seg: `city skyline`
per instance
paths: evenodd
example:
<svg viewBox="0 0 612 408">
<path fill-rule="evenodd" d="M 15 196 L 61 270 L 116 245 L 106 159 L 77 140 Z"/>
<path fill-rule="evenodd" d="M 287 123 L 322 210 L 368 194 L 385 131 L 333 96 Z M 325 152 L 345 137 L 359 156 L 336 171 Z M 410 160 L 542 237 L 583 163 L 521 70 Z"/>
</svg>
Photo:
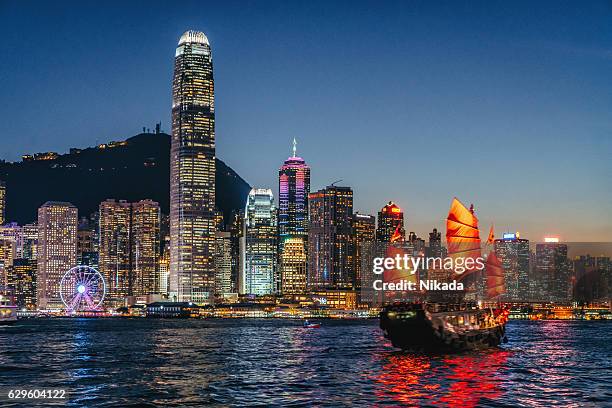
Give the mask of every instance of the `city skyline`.
<svg viewBox="0 0 612 408">
<path fill-rule="evenodd" d="M 577 13 L 595 19 L 589 27 L 576 23 L 565 25 L 567 33 L 554 28 L 578 11 L 565 5 L 546 24 L 536 18 L 545 12 L 534 5 L 533 15 L 524 19 L 523 34 L 511 24 L 516 15 L 501 16 L 480 11 L 471 21 L 491 38 L 476 47 L 469 24 L 442 29 L 453 13 L 468 14 L 470 9 L 449 6 L 449 14 L 438 15 L 436 7 L 387 4 L 369 17 L 374 21 L 394 10 L 413 24 L 409 29 L 392 20 L 386 29 L 367 24 L 368 31 L 355 37 L 366 18 L 367 3 L 358 3 L 351 11 L 354 18 L 345 29 L 332 31 L 333 23 L 344 7 L 331 5 L 327 18 L 317 17 L 318 30 L 306 21 L 315 13 L 311 7 L 251 7 L 255 15 L 249 27 L 236 29 L 246 17 L 239 12 L 234 23 L 225 28 L 219 23 L 227 10 L 213 5 L 205 17 L 189 2 L 185 7 L 192 17 L 159 8 L 146 23 L 139 23 L 132 29 L 117 27 L 115 34 L 102 27 L 92 38 L 101 57 L 122 64 L 120 70 L 111 62 L 93 66 L 89 47 L 60 48 L 55 41 L 38 35 L 46 26 L 34 16 L 25 29 L 10 31 L 11 25 L 4 26 L 6 56 L 16 55 L 20 41 L 11 41 L 17 31 L 25 40 L 36 37 L 44 45 L 16 58 L 23 70 L 4 67 L 6 96 L 15 100 L 4 104 L 8 127 L 0 156 L 13 161 L 23 153 L 85 146 L 108 141 L 160 119 L 168 132 L 172 45 L 185 29 L 203 30 L 214 44 L 220 109 L 218 153 L 253 186 L 270 187 L 277 196 L 275 177 L 278 163 L 290 151 L 292 138 L 297 137 L 301 153 L 312 169 L 312 190 L 317 190 L 340 178 L 355 191 L 355 210 L 373 215 L 390 199 L 405 211 L 406 232 L 415 231 L 420 237 L 441 226 L 448 202 L 455 195 L 474 205 L 483 226 L 495 224 L 497 231 L 519 231 L 534 241 L 552 233 L 568 241 L 612 241 L 612 222 L 608 208 L 612 199 L 609 129 L 607 110 L 610 60 L 604 46 L 609 33 L 602 24 L 608 11 L 602 2 Z M 14 109 L 24 98 L 54 101 L 54 109 L 47 113 L 33 109 L 40 121 L 33 123 Z M 93 91 L 98 112 L 80 111 L 77 124 L 66 120 L 73 115 L 71 100 L 89 99 Z M 92 18 L 81 15 L 79 21 L 58 31 L 59 38 L 76 40 Z M 296 28 L 277 22 L 265 36 L 257 27 L 264 24 L 266 11 L 295 20 Z M 70 77 L 57 58 L 67 52 L 75 53 L 74 68 L 83 74 Z M 167 11 L 171 22 L 153 33 L 143 30 Z M 56 81 L 43 87 L 23 86 L 28 72 L 36 79 L 52 78 Z M 317 85 L 306 89 L 295 78 L 304 78 L 304 63 Z M 8 3 L 3 12 L 18 18 L 25 10 Z M 359 119 L 368 105 L 374 127 Z M 303 119 L 305 108 L 312 109 L 319 121 Z M 131 5 L 121 19 L 133 17 L 138 8 Z M 353 66 L 363 48 L 368 50 L 367 58 Z M 81 81 L 105 84 L 106 93 Z M 51 65 L 41 61 L 51 50 L 55 52 Z M 42 5 L 41 13 L 70 12 L 65 9 L 53 11 Z M 46 68 L 45 75 L 34 69 L 37 62 Z M 139 78 L 144 63 L 151 71 Z M 536 38 L 530 47 L 526 47 L 522 41 Z M 435 32 L 427 31 L 427 24 L 434 24 Z M 359 38 L 357 45 L 346 38 Z M 259 34 L 247 37 L 249 29 Z M 476 157 L 464 153 L 477 150 Z"/>
</svg>

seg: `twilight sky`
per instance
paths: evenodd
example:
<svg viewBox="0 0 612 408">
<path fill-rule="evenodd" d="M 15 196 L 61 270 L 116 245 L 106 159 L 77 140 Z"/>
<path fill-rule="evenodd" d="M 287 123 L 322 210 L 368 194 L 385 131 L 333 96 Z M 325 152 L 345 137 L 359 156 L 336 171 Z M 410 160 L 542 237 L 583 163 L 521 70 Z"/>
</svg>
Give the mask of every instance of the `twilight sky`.
<svg viewBox="0 0 612 408">
<path fill-rule="evenodd" d="M 530 240 L 541 240 L 545 234 L 555 234 L 568 241 L 612 241 L 612 3 L 608 1 L 572 2 L 453 2 L 408 1 L 392 2 L 290 1 L 182 2 L 126 1 L 90 2 L 0 1 L 0 124 L 0 159 L 15 160 L 29 151 L 59 151 L 127 138 L 162 120 L 162 128 L 169 132 L 173 59 L 177 40 L 185 29 L 204 30 L 212 45 L 216 87 L 217 155 L 254 186 L 277 188 L 277 169 L 290 153 L 292 137 L 298 138 L 298 153 L 311 165 L 313 191 L 339 179 L 355 189 L 355 208 L 373 214 L 390 199 L 405 209 L 407 229 L 423 236 L 434 226 L 441 228 L 451 200 L 455 195 L 468 205 L 473 202 L 484 230 L 493 222 L 498 233 L 517 230 Z"/>
</svg>

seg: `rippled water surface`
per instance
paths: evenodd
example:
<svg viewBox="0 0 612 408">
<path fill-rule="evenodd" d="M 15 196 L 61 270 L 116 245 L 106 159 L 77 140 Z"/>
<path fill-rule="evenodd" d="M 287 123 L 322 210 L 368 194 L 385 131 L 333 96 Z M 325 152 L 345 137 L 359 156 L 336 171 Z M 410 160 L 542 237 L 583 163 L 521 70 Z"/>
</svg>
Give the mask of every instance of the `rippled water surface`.
<svg viewBox="0 0 612 408">
<path fill-rule="evenodd" d="M 546 321 L 513 321 L 508 324 L 509 341 L 503 348 L 475 354 L 428 356 L 398 352 L 382 337 L 377 321 L 323 321 L 320 329 L 303 329 L 297 321 L 281 320 L 30 319 L 11 327 L 0 327 L 0 387 L 41 388 L 66 388 L 69 393 L 68 406 L 190 406 L 215 405 L 306 406 L 379 405 L 440 406 L 531 406 L 598 407 L 612 404 L 612 322 Z M 20 406 L 16 403 L 0 400 L 0 406 Z"/>
</svg>

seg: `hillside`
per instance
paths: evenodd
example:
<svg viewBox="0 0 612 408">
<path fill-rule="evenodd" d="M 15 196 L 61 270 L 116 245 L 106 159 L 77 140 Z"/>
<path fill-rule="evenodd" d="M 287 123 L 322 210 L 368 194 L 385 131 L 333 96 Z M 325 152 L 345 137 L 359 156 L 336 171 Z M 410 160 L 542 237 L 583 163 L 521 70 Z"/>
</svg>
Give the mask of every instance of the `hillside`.
<svg viewBox="0 0 612 408">
<path fill-rule="evenodd" d="M 170 135 L 163 133 L 141 133 L 122 142 L 117 142 L 100 147 L 81 149 L 71 149 L 70 154 L 50 155 L 44 160 L 40 157 L 13 163 L 0 163 L 0 180 L 6 181 L 7 191 L 7 220 L 23 224 L 37 220 L 37 207 L 49 200 L 69 201 L 79 208 L 79 215 L 88 215 L 97 210 L 100 202 L 108 198 L 123 199 L 130 201 L 150 198 L 160 203 L 163 213 L 168 214 L 169 208 L 169 175 Z M 223 212 L 226 220 L 233 210 L 243 208 L 250 186 L 235 172 L 222 161 L 217 159 L 216 179 L 217 187 L 216 204 Z"/>
</svg>

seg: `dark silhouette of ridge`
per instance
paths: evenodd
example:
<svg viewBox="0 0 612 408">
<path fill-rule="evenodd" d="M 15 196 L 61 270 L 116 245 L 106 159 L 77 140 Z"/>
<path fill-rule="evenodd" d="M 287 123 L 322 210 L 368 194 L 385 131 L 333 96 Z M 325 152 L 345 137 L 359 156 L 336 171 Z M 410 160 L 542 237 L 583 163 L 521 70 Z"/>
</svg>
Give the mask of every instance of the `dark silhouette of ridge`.
<svg viewBox="0 0 612 408">
<path fill-rule="evenodd" d="M 0 162 L 0 180 L 5 181 L 7 190 L 6 215 L 7 222 L 15 221 L 22 225 L 37 220 L 37 210 L 45 201 L 69 201 L 79 209 L 79 216 L 87 216 L 98 210 L 100 202 L 106 199 L 124 199 L 130 201 L 149 199 L 159 202 L 163 213 L 169 214 L 169 181 L 170 135 L 163 133 L 141 133 L 122 142 L 112 142 L 106 145 L 82 149 L 71 149 L 70 153 L 61 155 L 45 160 L 30 158 L 16 163 Z M 232 211 L 244 208 L 250 185 L 221 160 L 216 159 L 216 205 L 224 214 L 224 220 L 228 221 Z"/>
</svg>

